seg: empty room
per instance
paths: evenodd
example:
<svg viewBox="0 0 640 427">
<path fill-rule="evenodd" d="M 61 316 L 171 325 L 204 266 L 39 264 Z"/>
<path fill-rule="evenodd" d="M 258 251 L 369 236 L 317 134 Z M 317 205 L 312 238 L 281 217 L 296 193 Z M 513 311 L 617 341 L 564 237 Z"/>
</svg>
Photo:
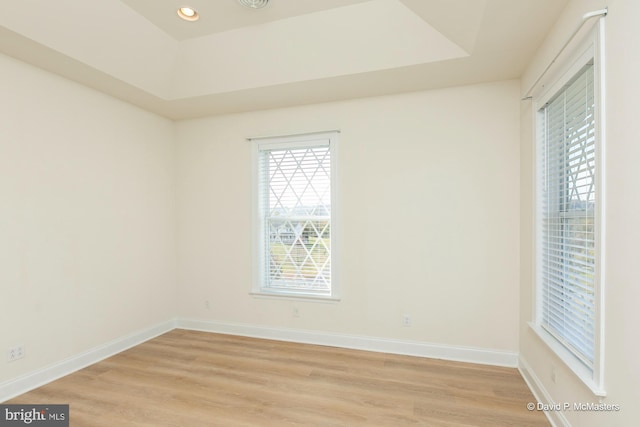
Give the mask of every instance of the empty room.
<svg viewBox="0 0 640 427">
<path fill-rule="evenodd" d="M 640 270 L 634 268 L 640 257 L 639 135 L 633 125 L 640 115 L 640 1 L 627 0 L 0 0 L 0 426 L 261 426 L 265 425 L 372 426 L 520 426 L 627 427 L 640 425 L 640 309 Z"/>
</svg>

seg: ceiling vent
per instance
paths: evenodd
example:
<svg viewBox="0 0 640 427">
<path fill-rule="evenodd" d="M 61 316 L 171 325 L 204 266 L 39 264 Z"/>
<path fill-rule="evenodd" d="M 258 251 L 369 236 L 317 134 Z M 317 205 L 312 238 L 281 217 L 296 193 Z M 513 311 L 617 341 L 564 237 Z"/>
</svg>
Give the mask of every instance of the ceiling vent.
<svg viewBox="0 0 640 427">
<path fill-rule="evenodd" d="M 267 5 L 269 0 L 238 0 L 239 4 L 249 8 L 256 9 L 262 8 L 266 6 Z"/>
</svg>

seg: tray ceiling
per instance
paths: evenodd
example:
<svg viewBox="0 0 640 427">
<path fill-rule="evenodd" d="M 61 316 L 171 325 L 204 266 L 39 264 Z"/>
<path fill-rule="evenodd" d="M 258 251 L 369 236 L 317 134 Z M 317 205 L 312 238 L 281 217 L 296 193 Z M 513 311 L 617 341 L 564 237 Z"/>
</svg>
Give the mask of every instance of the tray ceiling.
<svg viewBox="0 0 640 427">
<path fill-rule="evenodd" d="M 170 118 L 177 119 L 354 98 L 518 78 L 568 0 L 305 0 L 271 0 L 266 8 L 255 10 L 242 7 L 234 0 L 55 0 L 0 0 L 4 12 L 0 16 L 0 51 Z M 186 4 L 198 10 L 201 17 L 195 22 L 182 21 L 175 10 Z"/>
</svg>

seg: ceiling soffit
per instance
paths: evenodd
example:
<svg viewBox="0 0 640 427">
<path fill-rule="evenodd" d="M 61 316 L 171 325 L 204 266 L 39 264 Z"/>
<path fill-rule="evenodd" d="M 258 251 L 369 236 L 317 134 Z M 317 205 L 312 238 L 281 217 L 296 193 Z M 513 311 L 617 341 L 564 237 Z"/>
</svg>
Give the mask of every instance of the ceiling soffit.
<svg viewBox="0 0 640 427">
<path fill-rule="evenodd" d="M 182 42 L 175 70 L 176 81 L 172 98 L 181 98 L 296 82 L 313 80 L 442 61 L 468 56 L 467 52 L 448 39 L 399 1 L 395 0 L 376 0 L 272 22 L 258 26 L 247 27 L 188 40 Z"/>
<path fill-rule="evenodd" d="M 435 29 L 469 53 L 473 52 L 485 13 L 487 6 L 487 0 L 402 0 L 403 3 L 417 15 L 430 24 Z"/>
</svg>

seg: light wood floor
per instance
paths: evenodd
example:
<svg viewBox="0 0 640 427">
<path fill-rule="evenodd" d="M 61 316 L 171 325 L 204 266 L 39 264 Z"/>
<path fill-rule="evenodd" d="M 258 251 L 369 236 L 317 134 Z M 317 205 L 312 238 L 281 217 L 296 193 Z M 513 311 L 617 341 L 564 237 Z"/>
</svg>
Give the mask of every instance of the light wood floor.
<svg viewBox="0 0 640 427">
<path fill-rule="evenodd" d="M 70 403 L 71 426 L 137 427 L 262 426 L 301 425 L 328 426 L 487 426 L 550 426 L 542 412 L 527 410 L 526 404 L 535 400 L 516 369 L 494 367 L 413 357 L 282 342 L 183 330 L 175 330 L 5 403 L 43 404 Z"/>
</svg>

